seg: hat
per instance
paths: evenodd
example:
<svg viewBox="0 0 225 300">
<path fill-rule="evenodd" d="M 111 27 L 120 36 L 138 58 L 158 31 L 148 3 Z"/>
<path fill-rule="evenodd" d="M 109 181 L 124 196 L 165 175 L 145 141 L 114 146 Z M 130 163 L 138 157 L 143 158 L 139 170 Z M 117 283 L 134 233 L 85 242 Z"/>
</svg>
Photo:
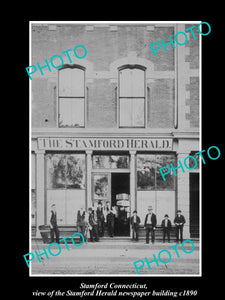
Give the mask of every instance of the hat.
<svg viewBox="0 0 225 300">
<path fill-rule="evenodd" d="M 168 214 L 165 214 L 164 217 L 168 217 L 169 218 Z"/>
</svg>

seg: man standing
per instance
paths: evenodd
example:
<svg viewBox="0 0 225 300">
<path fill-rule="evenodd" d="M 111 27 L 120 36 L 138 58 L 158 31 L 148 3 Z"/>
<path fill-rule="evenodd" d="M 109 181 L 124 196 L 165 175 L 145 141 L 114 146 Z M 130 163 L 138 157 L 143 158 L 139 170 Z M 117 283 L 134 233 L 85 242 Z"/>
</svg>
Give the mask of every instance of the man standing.
<svg viewBox="0 0 225 300">
<path fill-rule="evenodd" d="M 84 212 L 83 207 L 81 207 L 79 211 L 78 209 L 77 218 L 77 231 L 80 232 L 84 237 L 85 231 L 85 210 Z M 81 241 L 82 243 L 82 239 L 81 237 Z"/>
<path fill-rule="evenodd" d="M 110 206 L 110 202 L 108 200 L 106 203 L 106 215 L 107 223 L 108 233 L 110 237 L 113 237 L 114 235 L 114 229 L 115 215 L 115 211 L 113 207 L 111 210 Z"/>
<path fill-rule="evenodd" d="M 56 243 L 60 244 L 59 243 L 59 232 L 57 224 L 57 218 L 56 209 L 56 205 L 54 204 L 51 205 L 51 209 L 50 226 L 50 235 L 51 243 L 55 242 L 54 241 L 54 234 L 55 232 L 56 239 Z"/>
<path fill-rule="evenodd" d="M 151 240 L 152 244 L 154 244 L 155 238 L 155 231 L 157 222 L 156 217 L 156 215 L 151 211 L 153 211 L 152 206 L 148 206 L 148 212 L 145 218 L 145 221 L 144 226 L 146 230 L 146 244 L 149 244 L 149 234 L 151 231 Z"/>
<path fill-rule="evenodd" d="M 170 234 L 171 226 L 171 222 L 169 218 L 168 214 L 165 214 L 164 219 L 162 221 L 161 226 L 163 230 L 163 243 L 165 243 L 165 237 L 167 234 L 168 242 L 170 242 Z"/>
<path fill-rule="evenodd" d="M 102 203 L 100 200 L 98 203 L 97 211 L 96 209 L 97 216 L 97 220 L 98 224 L 97 223 L 98 229 L 98 233 L 100 237 L 103 237 L 104 235 L 104 220 L 105 220 L 103 212 Z"/>
<path fill-rule="evenodd" d="M 137 217 L 137 211 L 133 211 L 133 216 L 131 218 L 131 224 L 133 232 L 132 239 L 133 240 L 134 240 L 138 241 L 138 237 L 139 229 L 140 219 L 138 215 Z"/>
<path fill-rule="evenodd" d="M 95 211 L 90 208 L 88 209 L 89 213 L 89 221 L 90 229 L 89 227 L 90 231 L 90 238 L 91 242 L 95 242 L 94 241 L 98 242 L 99 240 L 97 225 L 97 215 Z"/>
<path fill-rule="evenodd" d="M 183 240 L 183 227 L 186 221 L 184 217 L 181 213 L 181 210 L 178 210 L 177 213 L 176 218 L 175 216 L 174 222 L 176 230 L 176 240 L 178 244 L 179 240 L 179 232 L 180 234 L 180 240 L 182 244 Z"/>
</svg>

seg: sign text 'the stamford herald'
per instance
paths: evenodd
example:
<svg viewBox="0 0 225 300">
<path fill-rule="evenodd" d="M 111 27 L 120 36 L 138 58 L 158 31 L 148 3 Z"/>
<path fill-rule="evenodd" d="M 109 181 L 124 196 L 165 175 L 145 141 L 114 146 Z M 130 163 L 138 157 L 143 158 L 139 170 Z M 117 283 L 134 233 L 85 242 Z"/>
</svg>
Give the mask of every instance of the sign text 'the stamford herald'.
<svg viewBox="0 0 225 300">
<path fill-rule="evenodd" d="M 165 151 L 172 150 L 172 139 L 167 138 L 163 139 L 149 138 L 92 138 L 59 138 L 38 138 L 38 146 L 39 150 L 144 150 L 149 150 L 153 151 L 156 150 Z"/>
</svg>

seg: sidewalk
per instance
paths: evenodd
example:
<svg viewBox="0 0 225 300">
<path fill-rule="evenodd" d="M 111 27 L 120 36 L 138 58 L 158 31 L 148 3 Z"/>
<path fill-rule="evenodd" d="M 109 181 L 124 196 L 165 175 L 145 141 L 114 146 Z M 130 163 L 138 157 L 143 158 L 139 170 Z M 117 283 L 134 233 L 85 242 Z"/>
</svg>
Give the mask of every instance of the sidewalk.
<svg viewBox="0 0 225 300">
<path fill-rule="evenodd" d="M 151 276 L 158 275 L 181 274 L 188 275 L 186 274 L 199 275 L 199 242 L 194 242 L 195 248 L 192 253 L 186 253 L 182 251 L 181 244 L 176 248 L 180 256 L 179 259 L 174 249 L 168 249 L 177 243 L 163 243 L 157 242 L 153 245 L 151 244 L 146 244 L 142 241 L 138 242 L 134 242 L 130 240 L 111 240 L 85 244 L 79 247 L 72 244 L 68 244 L 70 250 L 68 251 L 65 244 L 60 244 L 62 251 L 58 256 L 51 256 L 49 253 L 49 259 L 42 255 L 42 263 L 39 263 L 36 257 L 31 264 L 31 275 L 82 275 L 116 275 L 131 275 L 135 276 L 146 275 Z M 39 253 L 43 252 L 42 246 L 47 250 L 49 244 L 45 244 L 41 241 L 32 240 L 32 246 L 31 253 L 35 250 Z M 162 263 L 158 258 L 158 253 L 165 249 L 171 253 L 171 260 L 166 264 Z M 143 268 L 139 269 L 140 275 L 138 275 L 133 263 L 139 260 L 143 260 L 145 264 Z M 153 258 L 154 253 L 157 258 L 159 265 L 158 267 L 155 262 L 150 263 L 151 271 L 148 267 L 145 258 L 150 262 Z M 191 251 L 192 245 L 188 242 L 184 244 L 185 251 Z M 52 245 L 51 248 L 52 253 L 58 253 L 59 250 L 57 245 Z M 165 252 L 161 254 L 161 260 L 168 261 L 168 254 Z"/>
</svg>

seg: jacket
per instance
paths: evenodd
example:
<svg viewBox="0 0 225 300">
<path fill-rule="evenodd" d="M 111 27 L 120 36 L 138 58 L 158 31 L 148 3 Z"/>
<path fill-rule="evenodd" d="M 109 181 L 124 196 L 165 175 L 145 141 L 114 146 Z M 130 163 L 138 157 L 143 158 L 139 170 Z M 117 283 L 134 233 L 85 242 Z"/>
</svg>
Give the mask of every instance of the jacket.
<svg viewBox="0 0 225 300">
<path fill-rule="evenodd" d="M 89 215 L 89 223 L 92 227 L 97 225 L 97 216 L 95 211 L 92 211 Z"/>
<path fill-rule="evenodd" d="M 57 215 L 55 211 L 55 214 L 52 210 L 51 213 L 50 222 L 53 227 L 57 227 Z"/>
<path fill-rule="evenodd" d="M 165 219 L 163 219 L 161 225 L 161 226 L 163 229 L 166 228 L 170 229 L 172 225 L 170 220 L 168 219 L 167 223 L 167 227 L 165 227 Z"/>
<path fill-rule="evenodd" d="M 174 220 L 175 225 L 178 226 L 183 226 L 186 221 L 183 215 L 177 216 L 179 215 L 177 215 Z"/>
<path fill-rule="evenodd" d="M 153 213 L 152 212 L 151 220 L 152 226 L 155 227 L 156 227 L 157 222 L 156 217 L 157 216 Z M 148 214 L 146 214 L 144 225 L 145 228 L 147 224 L 147 222 Z"/>
<path fill-rule="evenodd" d="M 96 211 L 97 215 L 97 219 L 102 221 L 106 220 L 105 219 L 103 212 L 103 209 L 101 208 L 100 210 L 98 207 Z"/>
<path fill-rule="evenodd" d="M 136 223 L 136 226 L 138 227 L 140 223 L 140 219 L 139 216 L 136 216 L 136 222 L 135 224 L 134 221 L 134 216 L 131 217 L 131 222 L 130 220 L 132 227 L 133 228 Z"/>
</svg>

